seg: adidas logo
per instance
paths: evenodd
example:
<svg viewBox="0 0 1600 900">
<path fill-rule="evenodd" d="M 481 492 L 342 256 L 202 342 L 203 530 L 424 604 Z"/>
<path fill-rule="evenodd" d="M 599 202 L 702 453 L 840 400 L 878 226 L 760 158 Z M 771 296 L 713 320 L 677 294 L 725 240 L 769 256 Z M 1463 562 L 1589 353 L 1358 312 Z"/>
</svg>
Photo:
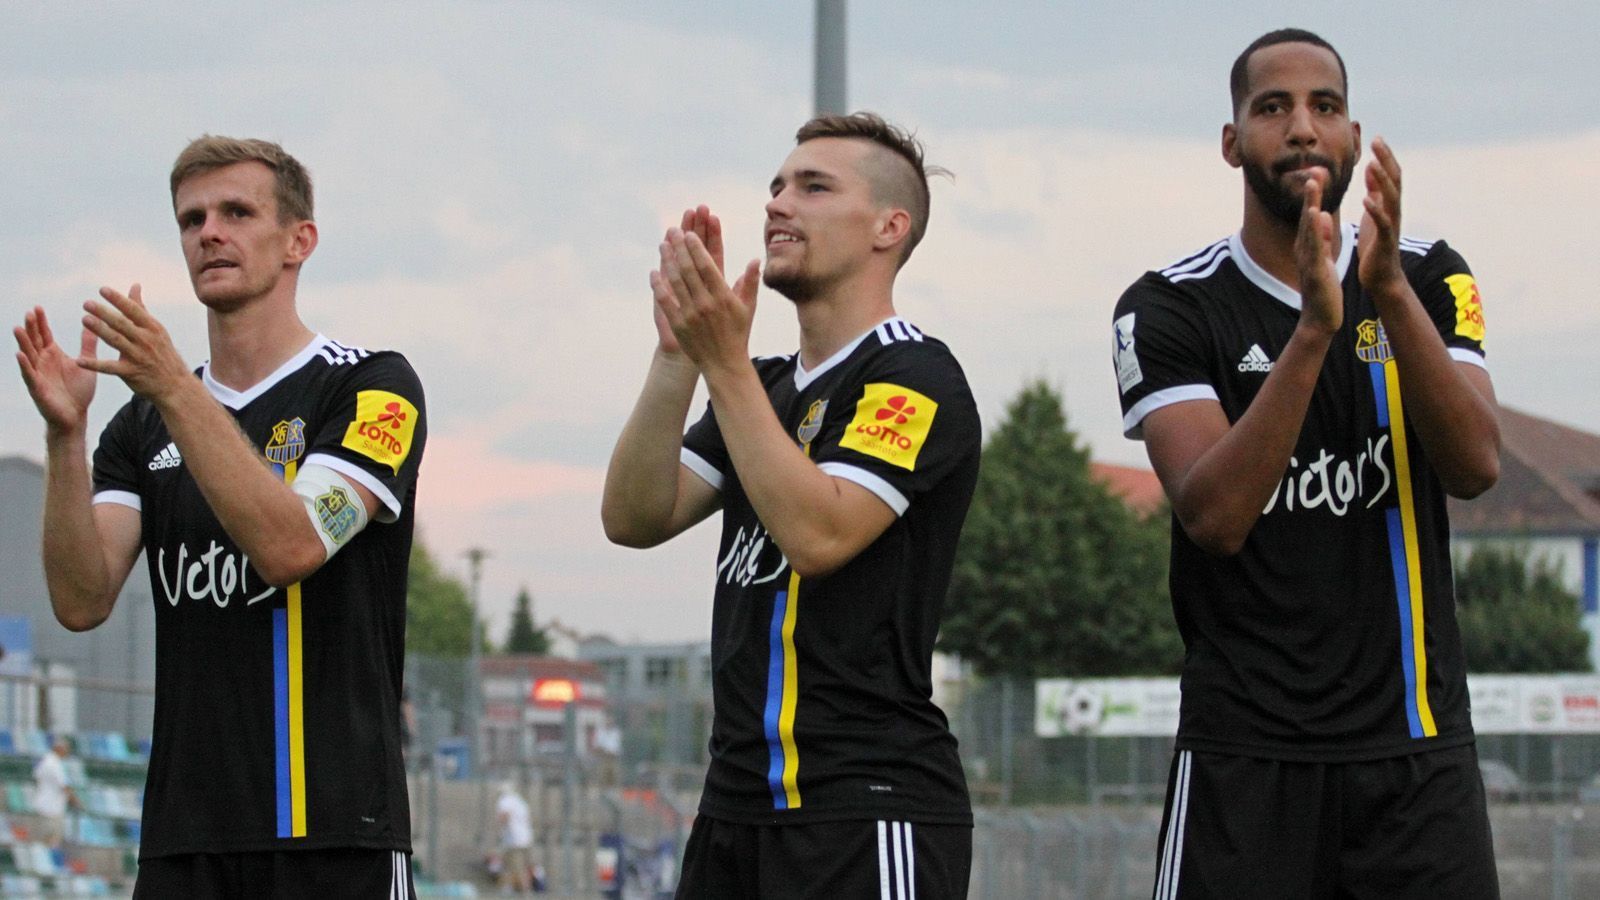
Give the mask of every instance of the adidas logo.
<svg viewBox="0 0 1600 900">
<path fill-rule="evenodd" d="M 1258 344 L 1252 344 L 1250 348 L 1237 366 L 1239 372 L 1258 372 L 1265 373 L 1271 371 L 1274 363 L 1267 356 Z"/>
<path fill-rule="evenodd" d="M 182 464 L 182 457 L 175 443 L 170 443 L 148 463 L 148 470 L 157 471 L 176 467 Z"/>
</svg>

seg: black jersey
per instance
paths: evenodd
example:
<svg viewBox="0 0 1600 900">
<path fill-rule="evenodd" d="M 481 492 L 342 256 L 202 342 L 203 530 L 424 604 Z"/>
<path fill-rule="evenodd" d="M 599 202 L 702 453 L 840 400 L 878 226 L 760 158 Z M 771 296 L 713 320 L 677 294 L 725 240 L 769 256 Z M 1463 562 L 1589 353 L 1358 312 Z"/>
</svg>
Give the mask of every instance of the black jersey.
<svg viewBox="0 0 1600 900">
<path fill-rule="evenodd" d="M 822 471 L 868 488 L 899 514 L 892 525 L 856 557 L 828 576 L 803 579 L 793 571 L 751 505 L 740 481 L 760 474 L 735 472 L 712 409 L 687 432 L 682 463 L 720 491 L 724 514 L 716 577 L 712 641 L 714 719 L 702 811 L 718 818 L 753 824 L 867 818 L 970 825 L 971 813 L 955 739 L 942 712 L 931 700 L 931 658 L 961 528 L 975 487 L 981 444 L 979 417 L 964 374 L 947 347 L 899 318 L 886 321 L 808 372 L 800 369 L 797 356 L 763 357 L 754 362 L 780 422 Z"/>
<path fill-rule="evenodd" d="M 370 524 L 304 582 L 278 590 L 265 583 L 210 510 L 153 404 L 136 396 L 117 413 L 103 435 L 94 460 L 95 502 L 121 502 L 141 510 L 142 536 L 156 612 L 156 688 L 152 749 L 143 810 L 141 856 L 336 847 L 409 850 L 409 810 L 400 746 L 406 583 L 413 528 L 415 481 L 426 435 L 423 391 L 408 362 L 400 354 L 348 348 L 320 336 L 260 384 L 241 394 L 213 381 L 204 366 L 199 373 L 212 395 L 232 413 L 245 436 L 287 482 L 305 465 L 323 465 L 372 491 L 382 502 Z"/>
<path fill-rule="evenodd" d="M 1173 516 L 1170 588 L 1175 614 L 1186 648 L 1178 747 L 1286 759 L 1334 761 L 1384 757 L 1467 742 L 1472 738 L 1463 656 L 1455 615 L 1445 495 L 1406 416 L 1397 365 L 1372 300 L 1360 287 L 1354 256 L 1358 229 L 1346 223 L 1337 266 L 1344 289 L 1344 321 L 1329 348 L 1284 478 L 1237 555 L 1221 559 L 1201 551 Z M 1141 438 L 1141 423 L 1155 408 L 1192 399 L 1216 399 L 1232 423 L 1244 414 L 1298 323 L 1300 296 L 1250 260 L 1237 234 L 1159 272 L 1148 272 L 1123 295 L 1115 309 L 1115 360 L 1127 435 Z M 1456 360 L 1482 366 L 1483 320 L 1478 290 L 1463 259 L 1445 243 L 1401 239 L 1402 269 Z"/>
</svg>

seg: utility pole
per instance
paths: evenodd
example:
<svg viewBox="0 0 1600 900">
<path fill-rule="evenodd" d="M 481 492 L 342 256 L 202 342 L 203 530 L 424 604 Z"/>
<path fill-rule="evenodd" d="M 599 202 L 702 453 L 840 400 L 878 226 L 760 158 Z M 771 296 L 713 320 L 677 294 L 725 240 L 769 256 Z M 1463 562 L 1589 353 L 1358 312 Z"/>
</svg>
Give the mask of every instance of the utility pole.
<svg viewBox="0 0 1600 900">
<path fill-rule="evenodd" d="M 482 563 L 490 554 L 482 547 L 473 547 L 465 551 L 470 573 L 470 599 L 472 615 L 470 637 L 469 670 L 467 682 L 469 735 L 468 744 L 470 768 L 479 785 L 479 801 L 477 815 L 477 847 L 485 846 L 485 829 L 488 803 L 482 721 L 483 715 L 483 696 L 481 670 L 482 649 L 480 591 Z"/>
<path fill-rule="evenodd" d="M 846 47 L 846 0 L 816 0 L 814 115 L 847 114 L 846 86 L 847 82 Z"/>
</svg>

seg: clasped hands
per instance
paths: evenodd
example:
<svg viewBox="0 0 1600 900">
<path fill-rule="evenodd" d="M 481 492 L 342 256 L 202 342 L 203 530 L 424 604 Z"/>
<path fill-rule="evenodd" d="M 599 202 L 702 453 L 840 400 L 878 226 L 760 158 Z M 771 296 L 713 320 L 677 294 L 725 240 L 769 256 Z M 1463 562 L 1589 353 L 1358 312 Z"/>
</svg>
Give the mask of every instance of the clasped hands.
<svg viewBox="0 0 1600 900">
<path fill-rule="evenodd" d="M 1401 207 L 1401 169 L 1391 149 L 1381 137 L 1374 139 L 1371 147 L 1374 158 L 1365 169 L 1366 196 L 1363 201 L 1363 214 L 1357 248 L 1359 281 L 1381 306 L 1392 298 L 1408 293 L 1399 255 Z M 1301 284 L 1302 306 L 1301 319 L 1331 334 L 1339 329 L 1343 318 L 1343 293 L 1336 266 L 1335 239 L 1332 214 L 1322 210 L 1322 181 L 1314 178 L 1307 181 L 1295 251 Z"/>
<path fill-rule="evenodd" d="M 649 274 L 660 350 L 669 354 L 682 353 L 702 371 L 749 364 L 748 342 L 755 309 L 760 269 L 759 260 L 751 260 L 731 287 L 725 280 L 721 223 L 705 205 L 684 212 L 681 225 L 669 228 L 659 247 L 660 267 Z"/>
</svg>

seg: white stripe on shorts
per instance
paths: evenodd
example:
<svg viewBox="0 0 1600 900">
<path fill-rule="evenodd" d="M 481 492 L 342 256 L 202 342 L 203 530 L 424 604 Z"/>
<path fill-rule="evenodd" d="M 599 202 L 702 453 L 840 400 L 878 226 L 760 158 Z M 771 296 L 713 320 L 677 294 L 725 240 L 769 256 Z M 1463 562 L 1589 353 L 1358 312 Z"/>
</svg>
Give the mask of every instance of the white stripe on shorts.
<svg viewBox="0 0 1600 900">
<path fill-rule="evenodd" d="M 1155 900 L 1174 900 L 1178 894 L 1178 889 L 1192 765 L 1192 752 L 1180 751 L 1174 778 L 1172 808 L 1167 827 L 1167 836 L 1161 851 L 1161 861 L 1154 896 Z"/>
<path fill-rule="evenodd" d="M 880 820 L 877 824 L 880 900 L 910 900 L 916 896 L 915 879 L 915 856 L 912 826 L 910 822 L 891 822 Z"/>
<path fill-rule="evenodd" d="M 392 864 L 393 869 L 391 895 L 392 900 L 410 900 L 410 872 L 407 856 L 402 852 L 394 850 Z"/>
</svg>

